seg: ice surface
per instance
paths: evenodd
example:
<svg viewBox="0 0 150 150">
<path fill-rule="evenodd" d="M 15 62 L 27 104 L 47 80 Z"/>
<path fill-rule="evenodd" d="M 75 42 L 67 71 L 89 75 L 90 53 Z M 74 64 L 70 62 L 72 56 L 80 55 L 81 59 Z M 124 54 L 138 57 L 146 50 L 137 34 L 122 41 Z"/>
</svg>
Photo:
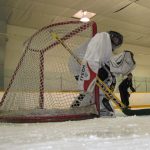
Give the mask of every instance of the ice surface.
<svg viewBox="0 0 150 150">
<path fill-rule="evenodd" d="M 51 149 L 58 150 L 142 150 L 140 149 L 146 150 L 150 150 L 150 117 L 146 116 L 136 117 L 138 116 L 126 117 L 120 116 L 115 118 L 98 118 L 81 121 L 72 121 L 49 123 L 38 123 L 24 124 L 0 123 L 0 150 L 53 150 Z"/>
</svg>

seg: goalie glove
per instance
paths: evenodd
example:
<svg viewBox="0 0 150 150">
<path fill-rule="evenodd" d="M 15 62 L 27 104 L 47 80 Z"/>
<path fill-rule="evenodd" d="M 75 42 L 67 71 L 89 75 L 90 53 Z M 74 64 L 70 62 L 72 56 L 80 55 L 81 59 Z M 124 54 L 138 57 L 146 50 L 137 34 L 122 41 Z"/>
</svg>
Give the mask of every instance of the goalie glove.
<svg viewBox="0 0 150 150">
<path fill-rule="evenodd" d="M 114 74 L 118 75 L 122 74 L 123 76 L 128 74 L 129 73 L 134 69 L 136 64 L 133 56 L 134 56 L 132 52 L 130 51 L 125 51 L 117 55 L 111 57 L 110 62 L 110 68 L 111 72 L 115 73 Z"/>
</svg>

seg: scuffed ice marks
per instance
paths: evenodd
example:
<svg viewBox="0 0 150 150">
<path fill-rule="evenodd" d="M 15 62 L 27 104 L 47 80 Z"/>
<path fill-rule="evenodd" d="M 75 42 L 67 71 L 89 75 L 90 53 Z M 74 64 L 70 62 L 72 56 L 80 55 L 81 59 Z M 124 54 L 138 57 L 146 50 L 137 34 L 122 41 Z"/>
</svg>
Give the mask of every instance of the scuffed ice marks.
<svg viewBox="0 0 150 150">
<path fill-rule="evenodd" d="M 50 149 L 59 150 L 75 150 L 79 149 L 86 150 L 128 150 L 134 150 L 132 149 L 139 150 L 143 149 L 145 150 L 149 150 L 150 146 L 150 128 L 149 124 L 150 120 L 149 116 L 145 117 L 138 117 L 134 116 L 132 117 L 128 117 L 106 118 L 97 118 L 88 120 L 80 121 L 72 121 L 52 123 L 44 123 L 22 124 L 6 124 L 4 123 L 0 124 L 0 134 L 1 132 L 0 141 L 0 149 L 9 150 L 52 150 Z"/>
</svg>

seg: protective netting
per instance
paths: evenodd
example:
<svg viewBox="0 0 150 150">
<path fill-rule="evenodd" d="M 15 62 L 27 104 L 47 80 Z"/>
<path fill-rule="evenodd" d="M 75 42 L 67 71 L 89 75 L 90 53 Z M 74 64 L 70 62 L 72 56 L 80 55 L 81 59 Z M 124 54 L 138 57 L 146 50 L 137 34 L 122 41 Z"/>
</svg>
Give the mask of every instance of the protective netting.
<svg viewBox="0 0 150 150">
<path fill-rule="evenodd" d="M 96 24 L 93 22 L 86 23 L 82 23 L 77 21 L 70 21 L 66 22 L 57 23 L 44 27 L 37 32 L 25 43 L 24 52 L 13 75 L 8 87 L 0 103 L 0 117 L 7 116 L 32 116 L 41 114 L 44 115 L 54 115 L 54 111 L 59 119 L 59 115 L 68 115 L 77 114 L 79 115 L 84 113 L 85 114 L 95 113 L 95 107 L 92 109 L 85 108 L 85 110 L 77 109 L 70 109 L 70 106 L 75 97 L 78 95 L 78 89 L 77 82 L 74 77 L 73 67 L 78 65 L 76 61 L 70 54 L 57 40 L 52 37 L 51 32 L 56 33 L 61 40 L 75 53 L 81 45 L 87 44 L 89 40 L 96 32 Z M 84 54 L 86 49 L 82 48 L 79 50 Z"/>
</svg>

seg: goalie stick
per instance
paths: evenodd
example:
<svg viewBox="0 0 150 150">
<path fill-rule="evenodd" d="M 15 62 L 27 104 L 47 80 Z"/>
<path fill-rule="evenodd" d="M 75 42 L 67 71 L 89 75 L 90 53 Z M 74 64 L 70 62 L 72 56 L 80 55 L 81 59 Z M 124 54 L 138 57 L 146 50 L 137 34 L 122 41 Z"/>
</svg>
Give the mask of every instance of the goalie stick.
<svg viewBox="0 0 150 150">
<path fill-rule="evenodd" d="M 68 51 L 81 66 L 81 60 L 76 56 L 74 54 L 68 46 L 59 38 L 57 34 L 52 31 L 51 30 L 51 34 L 53 38 L 54 39 L 55 39 Z"/>
<path fill-rule="evenodd" d="M 112 92 L 104 82 L 97 76 L 96 78 L 97 78 L 96 84 L 104 93 L 108 99 L 113 101 L 116 105 L 116 106 L 122 110 L 126 107 L 122 104 L 122 103 Z M 77 62 L 81 65 L 81 61 L 72 51 L 59 37 L 56 33 L 51 30 L 51 33 L 50 33 L 53 39 L 55 39 L 69 52 Z"/>
<path fill-rule="evenodd" d="M 101 80 L 100 79 L 97 75 L 97 79 L 96 84 L 104 93 L 108 99 L 113 101 L 117 106 L 119 108 L 122 110 L 126 107 L 125 106 L 115 95 L 116 94 L 112 94 L 114 93 L 108 88 L 108 86 Z"/>
</svg>

